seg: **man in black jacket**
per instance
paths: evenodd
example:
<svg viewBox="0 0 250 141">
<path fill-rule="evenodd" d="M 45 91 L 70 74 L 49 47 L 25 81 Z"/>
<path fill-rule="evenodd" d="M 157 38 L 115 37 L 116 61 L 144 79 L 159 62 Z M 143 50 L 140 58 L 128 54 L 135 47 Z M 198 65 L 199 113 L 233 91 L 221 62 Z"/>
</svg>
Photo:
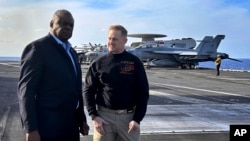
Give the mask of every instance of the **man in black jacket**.
<svg viewBox="0 0 250 141">
<path fill-rule="evenodd" d="M 125 51 L 125 45 L 127 41 L 127 31 L 122 25 L 114 25 L 109 27 L 108 38 L 108 47 L 109 53 L 93 61 L 85 77 L 85 82 L 84 93 L 87 107 L 89 114 L 92 118 L 94 125 L 94 141 L 138 141 L 140 138 L 140 123 L 144 117 L 146 112 L 149 95 L 149 89 L 147 77 L 142 63 L 139 58 Z"/>
<path fill-rule="evenodd" d="M 50 23 L 50 33 L 46 36 L 30 43 L 24 49 L 21 59 L 21 68 L 18 86 L 18 96 L 22 123 L 26 131 L 26 141 L 79 141 L 79 131 L 84 135 L 88 135 L 89 128 L 84 111 L 82 92 L 82 76 L 80 65 L 79 65 L 76 52 L 71 47 L 71 45 L 68 41 L 72 36 L 74 24 L 74 20 L 70 12 L 66 10 L 59 10 L 55 12 Z"/>
</svg>

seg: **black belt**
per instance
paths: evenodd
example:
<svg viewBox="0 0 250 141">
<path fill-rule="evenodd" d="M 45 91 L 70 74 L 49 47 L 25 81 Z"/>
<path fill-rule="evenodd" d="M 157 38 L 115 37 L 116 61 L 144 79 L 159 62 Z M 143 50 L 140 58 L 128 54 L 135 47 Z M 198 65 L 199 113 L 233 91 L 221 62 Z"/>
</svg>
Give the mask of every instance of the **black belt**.
<svg viewBox="0 0 250 141">
<path fill-rule="evenodd" d="M 98 110 L 102 111 L 107 112 L 118 114 L 122 114 L 126 113 L 124 114 L 133 113 L 135 110 L 134 106 L 133 108 L 124 109 L 120 110 L 115 110 L 111 109 L 101 106 L 97 105 L 99 106 L 97 106 Z"/>
</svg>

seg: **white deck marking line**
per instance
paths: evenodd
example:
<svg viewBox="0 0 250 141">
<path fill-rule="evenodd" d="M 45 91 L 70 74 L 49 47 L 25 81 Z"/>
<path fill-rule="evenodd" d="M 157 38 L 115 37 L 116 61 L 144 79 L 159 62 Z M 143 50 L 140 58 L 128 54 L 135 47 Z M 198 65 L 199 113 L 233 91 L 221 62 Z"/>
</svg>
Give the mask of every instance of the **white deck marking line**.
<svg viewBox="0 0 250 141">
<path fill-rule="evenodd" d="M 217 77 L 219 76 L 213 76 L 215 75 L 211 76 L 209 74 L 209 77 L 214 78 L 225 80 L 229 80 L 242 81 L 249 81 L 250 79 L 250 78 L 236 78 L 225 76 L 221 75 L 223 76 Z M 188 73 L 198 75 L 196 74 L 201 75 L 202 75 L 203 77 L 204 73 L 196 72 L 190 72 Z"/>
<path fill-rule="evenodd" d="M 249 81 L 250 79 L 244 78 L 221 78 L 219 79 L 229 80 L 242 81 Z"/>
<path fill-rule="evenodd" d="M 206 92 L 217 93 L 225 95 L 240 96 L 241 97 L 250 98 L 250 96 L 246 96 L 238 94 L 225 92 L 219 91 L 215 91 L 211 90 L 203 89 L 196 88 L 183 86 L 178 85 L 166 84 L 156 83 L 152 83 L 150 84 L 161 86 L 168 86 L 172 87 L 181 88 L 193 90 L 202 91 Z"/>
<path fill-rule="evenodd" d="M 12 66 L 10 67 L 15 67 L 19 68 L 21 66 L 17 65 L 13 65 L 8 63 L 0 63 L 1 65 Z"/>
<path fill-rule="evenodd" d="M 191 98 L 183 96 L 179 96 L 174 94 L 167 93 L 151 90 L 150 89 L 150 94 L 158 96 L 165 96 L 173 100 L 175 100 L 189 103 L 196 104 L 218 104 L 218 102 L 214 102 L 206 100 L 197 99 L 195 98 Z"/>
<path fill-rule="evenodd" d="M 0 122 L 0 128 L 1 126 L 0 130 L 2 127 L 2 131 L 0 131 L 0 141 L 2 141 L 3 136 L 5 131 L 7 121 L 11 107 L 8 106 L 6 111 L 4 113 L 2 118 Z"/>
</svg>

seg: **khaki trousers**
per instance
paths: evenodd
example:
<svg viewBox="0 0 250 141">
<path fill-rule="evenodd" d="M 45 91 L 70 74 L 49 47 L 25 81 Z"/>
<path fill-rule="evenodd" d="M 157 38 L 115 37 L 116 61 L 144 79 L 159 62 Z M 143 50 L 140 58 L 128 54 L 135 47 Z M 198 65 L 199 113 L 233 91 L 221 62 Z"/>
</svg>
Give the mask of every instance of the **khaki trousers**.
<svg viewBox="0 0 250 141">
<path fill-rule="evenodd" d="M 105 135 L 103 135 L 103 136 L 96 131 L 96 129 L 94 129 L 93 141 L 140 141 L 140 131 L 139 131 L 136 133 L 132 133 L 128 134 L 129 126 L 129 122 L 132 120 L 134 113 L 114 113 L 103 111 L 98 110 L 98 113 L 100 116 L 102 118 L 110 124 L 107 124 L 103 125 L 105 131 Z"/>
</svg>

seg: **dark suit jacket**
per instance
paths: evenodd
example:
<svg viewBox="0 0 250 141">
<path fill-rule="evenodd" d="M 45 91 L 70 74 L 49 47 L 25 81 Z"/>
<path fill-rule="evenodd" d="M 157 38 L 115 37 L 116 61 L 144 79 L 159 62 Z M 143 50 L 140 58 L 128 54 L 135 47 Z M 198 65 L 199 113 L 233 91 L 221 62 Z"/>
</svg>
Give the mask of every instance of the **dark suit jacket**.
<svg viewBox="0 0 250 141">
<path fill-rule="evenodd" d="M 59 136 L 62 134 L 72 132 L 72 135 L 79 131 L 77 127 L 82 126 L 82 124 L 86 119 L 83 108 L 82 85 L 82 75 L 76 52 L 72 48 L 71 52 L 75 62 L 77 71 L 77 76 L 70 58 L 62 46 L 57 43 L 53 37 L 50 34 L 29 44 L 25 47 L 21 59 L 21 68 L 18 86 L 18 95 L 22 122 L 27 133 L 35 130 L 39 130 L 41 136 Z M 79 103 L 78 109 L 76 109 L 78 101 Z"/>
</svg>

